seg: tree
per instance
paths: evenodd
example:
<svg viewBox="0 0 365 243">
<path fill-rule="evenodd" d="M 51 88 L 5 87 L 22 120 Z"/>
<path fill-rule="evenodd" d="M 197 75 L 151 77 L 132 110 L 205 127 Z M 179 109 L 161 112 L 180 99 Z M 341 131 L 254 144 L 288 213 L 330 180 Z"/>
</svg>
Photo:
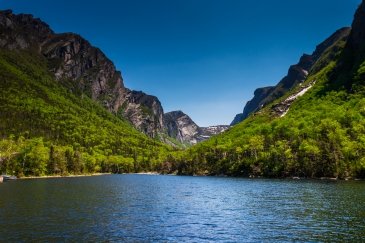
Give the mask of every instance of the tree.
<svg viewBox="0 0 365 243">
<path fill-rule="evenodd" d="M 23 171 L 24 169 L 26 175 L 30 175 L 41 176 L 46 174 L 47 170 L 47 163 L 49 160 L 49 148 L 45 146 L 44 145 L 43 140 L 42 138 L 38 138 L 36 139 L 30 140 L 29 144 L 28 145 L 23 152 Z"/>
</svg>

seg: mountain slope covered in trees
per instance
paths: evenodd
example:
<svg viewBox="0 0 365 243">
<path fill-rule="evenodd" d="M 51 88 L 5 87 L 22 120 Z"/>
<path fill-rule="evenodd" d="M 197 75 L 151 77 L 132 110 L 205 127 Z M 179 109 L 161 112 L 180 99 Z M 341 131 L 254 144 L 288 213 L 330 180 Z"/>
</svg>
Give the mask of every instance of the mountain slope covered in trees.
<svg viewBox="0 0 365 243">
<path fill-rule="evenodd" d="M 85 39 L 80 35 L 72 33 L 55 33 L 45 22 L 28 14 L 15 14 L 10 10 L 0 11 L 0 48 L 7 50 L 18 50 L 31 51 L 43 57 L 47 63 L 47 68 L 57 81 L 79 97 L 87 96 L 101 105 L 110 112 L 129 121 L 135 128 L 153 138 L 159 138 L 166 134 L 163 119 L 164 112 L 161 104 L 157 97 L 138 91 L 129 90 L 124 84 L 123 78 L 121 72 L 117 71 L 113 63 L 100 49 L 93 46 Z"/>
<path fill-rule="evenodd" d="M 326 48 L 322 54 L 314 63 L 305 81 L 297 85 L 287 92 L 283 96 L 267 105 L 261 110 L 223 134 L 195 146 L 186 152 L 184 156 L 181 173 L 190 174 L 219 174 L 276 177 L 298 176 L 303 177 L 334 177 L 341 178 L 365 176 L 365 3 L 363 2 L 357 11 L 348 40 L 341 39 Z"/>
<path fill-rule="evenodd" d="M 0 143 L 1 158 L 0 163 L 0 170 L 5 173 L 20 175 L 34 175 L 101 172 L 128 172 L 146 170 L 155 170 L 166 155 L 169 147 L 149 138 L 135 129 L 127 122 L 107 111 L 99 104 L 85 95 L 81 98 L 61 85 L 48 70 L 48 63 L 46 59 L 34 51 L 0 49 L 0 135 L 2 139 Z"/>
</svg>

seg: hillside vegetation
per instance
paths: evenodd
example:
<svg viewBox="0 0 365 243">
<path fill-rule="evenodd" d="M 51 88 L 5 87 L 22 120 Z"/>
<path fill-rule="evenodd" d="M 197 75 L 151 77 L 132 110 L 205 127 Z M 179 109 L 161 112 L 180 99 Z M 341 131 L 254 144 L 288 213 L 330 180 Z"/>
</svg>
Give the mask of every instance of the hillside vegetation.
<svg viewBox="0 0 365 243">
<path fill-rule="evenodd" d="M 181 173 L 186 174 L 240 175 L 249 176 L 282 177 L 294 176 L 314 178 L 323 177 L 331 177 L 344 178 L 365 176 L 365 66 L 364 43 L 356 50 L 350 49 L 351 44 L 341 41 L 327 49 L 321 58 L 317 61 L 305 82 L 289 91 L 285 96 L 273 102 L 241 123 L 233 127 L 228 131 L 196 146 L 185 153 Z M 296 99 L 291 105 L 287 114 L 278 115 L 275 108 L 291 95 L 309 84 L 315 84 L 304 95 Z"/>
<path fill-rule="evenodd" d="M 0 172 L 19 175 L 36 175 L 103 172 L 127 172 L 156 170 L 170 148 L 169 147 L 149 138 L 136 130 L 127 122 L 117 117 L 86 96 L 80 97 L 75 95 L 55 80 L 53 76 L 48 72 L 47 62 L 39 55 L 31 51 L 12 51 L 1 49 L 0 54 L 0 135 L 2 139 L 0 143 L 1 158 L 0 163 Z"/>
</svg>

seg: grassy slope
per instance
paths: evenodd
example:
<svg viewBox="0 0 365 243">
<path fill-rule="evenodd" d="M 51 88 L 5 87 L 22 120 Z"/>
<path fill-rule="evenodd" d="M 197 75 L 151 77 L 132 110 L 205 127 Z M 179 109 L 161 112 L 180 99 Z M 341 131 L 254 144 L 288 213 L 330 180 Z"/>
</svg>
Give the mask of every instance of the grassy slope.
<svg viewBox="0 0 365 243">
<path fill-rule="evenodd" d="M 165 155 L 169 148 L 137 131 L 127 122 L 120 119 L 110 113 L 86 96 L 82 98 L 76 96 L 54 80 L 48 72 L 47 63 L 43 58 L 32 52 L 0 50 L 0 134 L 2 138 L 0 168 L 4 172 L 14 172 L 20 174 L 43 174 L 83 172 L 87 170 L 91 172 L 105 170 L 111 171 L 121 160 L 128 164 L 128 170 L 151 170 L 155 168 Z M 19 164 L 30 163 L 25 150 L 27 146 L 30 151 L 38 145 L 51 152 L 46 153 L 41 171 L 25 167 L 20 168 Z M 65 165 L 49 165 L 52 155 L 51 148 L 64 156 L 57 160 Z M 67 153 L 72 153 L 68 157 L 74 160 L 80 157 L 77 172 L 67 159 Z M 92 161 L 93 165 L 88 167 L 86 159 L 91 157 L 100 159 Z M 120 156 L 115 159 L 111 156 Z"/>
</svg>

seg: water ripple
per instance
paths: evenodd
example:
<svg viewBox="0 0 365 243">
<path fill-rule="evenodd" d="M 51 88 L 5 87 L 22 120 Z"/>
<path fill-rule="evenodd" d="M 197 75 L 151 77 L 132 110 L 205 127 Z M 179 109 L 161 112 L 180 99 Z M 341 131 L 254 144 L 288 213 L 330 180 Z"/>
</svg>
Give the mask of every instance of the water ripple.
<svg viewBox="0 0 365 243">
<path fill-rule="evenodd" d="M 66 178 L 19 181 L 0 184 L 0 241 L 103 241 L 144 242 L 209 242 L 213 241 L 226 242 L 284 242 L 291 241 L 321 242 L 325 241 L 338 242 L 348 241 L 361 242 L 365 237 L 365 182 L 340 182 L 304 181 L 226 178 L 132 175 L 111 175 L 99 177 Z"/>
</svg>

